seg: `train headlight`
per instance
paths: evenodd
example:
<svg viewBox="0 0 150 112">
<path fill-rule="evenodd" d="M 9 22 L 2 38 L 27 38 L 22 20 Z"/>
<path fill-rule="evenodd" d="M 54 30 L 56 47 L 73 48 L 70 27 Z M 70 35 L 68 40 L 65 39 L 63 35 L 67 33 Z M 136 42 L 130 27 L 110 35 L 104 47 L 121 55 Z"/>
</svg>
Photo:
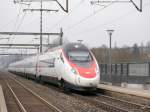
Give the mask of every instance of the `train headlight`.
<svg viewBox="0 0 150 112">
<path fill-rule="evenodd" d="M 96 74 L 100 74 L 100 72 L 99 68 L 95 68 L 95 70 Z"/>
<path fill-rule="evenodd" d="M 72 73 L 77 74 L 77 70 L 74 68 L 72 68 L 71 71 Z"/>
</svg>

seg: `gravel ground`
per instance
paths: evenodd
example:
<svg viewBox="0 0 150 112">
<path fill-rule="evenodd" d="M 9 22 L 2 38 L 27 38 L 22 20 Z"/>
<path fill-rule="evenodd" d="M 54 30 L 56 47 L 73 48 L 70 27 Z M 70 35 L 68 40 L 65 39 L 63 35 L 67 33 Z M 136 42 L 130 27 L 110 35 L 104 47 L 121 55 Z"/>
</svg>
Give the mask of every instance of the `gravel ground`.
<svg viewBox="0 0 150 112">
<path fill-rule="evenodd" d="M 74 112 L 107 112 L 103 110 L 102 109 L 90 104 L 90 103 L 87 102 L 76 98 L 69 95 L 70 94 L 72 93 L 65 93 L 60 90 L 59 89 L 60 88 L 44 85 L 39 84 L 31 80 L 27 80 L 21 77 L 16 76 L 14 75 L 16 79 L 20 81 L 29 88 L 40 95 L 42 97 L 53 104 L 54 105 L 65 112 L 71 112 L 69 111 Z M 10 72 L 9 74 L 11 75 Z M 58 89 L 54 89 L 55 88 L 56 88 Z"/>
<path fill-rule="evenodd" d="M 12 95 L 10 90 L 9 89 L 6 85 L 5 80 L 7 77 L 3 76 L 0 74 L 0 83 L 2 86 L 2 87 L 4 94 L 5 99 L 8 112 L 20 112 L 20 109 L 19 109 L 17 104 L 14 99 L 13 95 Z"/>
<path fill-rule="evenodd" d="M 38 94 L 39 95 L 43 98 L 47 100 L 49 102 L 57 107 L 64 112 L 107 112 L 101 108 L 97 102 L 97 104 L 94 102 L 93 101 L 98 98 L 100 100 L 98 97 L 100 97 L 96 94 L 90 94 L 85 92 L 82 94 L 83 93 L 72 91 L 74 92 L 65 92 L 59 88 L 54 86 L 52 86 L 48 84 L 40 84 L 32 80 L 28 80 L 22 77 L 17 76 L 7 72 L 3 72 L 2 76 L 0 71 L 0 76 L 6 77 L 9 73 L 9 76 L 13 77 L 22 83 L 27 87 Z M 129 96 L 122 96 L 121 95 L 117 97 L 112 93 L 108 93 L 108 95 L 112 96 L 117 98 L 126 100 L 127 97 L 129 97 L 130 100 L 128 101 L 132 101 L 131 100 Z M 83 100 L 86 99 L 86 96 L 88 100 Z M 146 100 L 142 101 L 145 102 L 145 101 Z M 111 110 L 108 111 L 111 112 Z M 110 104 L 112 103 L 111 101 Z"/>
</svg>

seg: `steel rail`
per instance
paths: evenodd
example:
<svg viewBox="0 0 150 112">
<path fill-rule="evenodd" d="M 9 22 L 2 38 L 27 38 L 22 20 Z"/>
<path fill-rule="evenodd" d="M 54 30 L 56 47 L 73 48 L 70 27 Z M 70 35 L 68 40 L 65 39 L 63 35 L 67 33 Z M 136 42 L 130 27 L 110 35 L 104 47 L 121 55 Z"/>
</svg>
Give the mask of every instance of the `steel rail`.
<svg viewBox="0 0 150 112">
<path fill-rule="evenodd" d="M 31 90 L 31 89 L 28 88 L 19 81 L 15 80 L 17 79 L 11 78 L 13 80 L 25 89 L 33 95 L 39 99 L 44 103 L 50 108 L 52 107 L 54 109 L 58 112 L 63 112 L 55 106 L 49 102 L 47 101 L 39 95 Z"/>
<path fill-rule="evenodd" d="M 7 82 L 8 89 L 9 88 L 13 95 L 13 96 L 15 99 L 18 105 L 22 112 L 28 112 L 26 110 L 20 101 L 11 87 Z"/>
<path fill-rule="evenodd" d="M 106 108 L 107 111 L 114 112 L 130 112 L 128 110 L 115 106 L 114 105 L 103 102 L 102 102 L 98 100 L 95 100 L 103 106 L 102 108 Z M 109 109 L 109 110 L 108 111 L 108 109 Z"/>
<path fill-rule="evenodd" d="M 129 110 L 116 106 L 112 105 L 113 104 L 109 104 L 105 102 L 103 102 L 101 101 L 96 99 L 95 101 L 104 105 L 104 106 L 108 106 L 109 110 L 111 110 L 111 112 L 132 112 L 131 109 Z M 136 110 L 136 112 L 137 112 L 137 111 Z"/>
<path fill-rule="evenodd" d="M 92 103 L 90 104 L 93 104 L 100 108 L 101 108 L 109 112 L 109 111 L 112 112 L 129 112 L 129 110 L 119 107 L 113 105 L 108 103 L 97 100 L 94 100 L 90 101 L 92 100 L 85 97 L 80 96 L 79 96 L 75 94 L 72 93 L 71 95 L 75 96 L 80 98 L 81 97 L 81 99 L 85 99 L 87 101 Z M 20 82 L 20 81 L 19 80 L 19 82 Z M 97 104 L 97 102 L 98 102 L 98 103 Z"/>
<path fill-rule="evenodd" d="M 102 96 L 106 98 L 107 98 L 117 101 L 125 103 L 129 105 L 135 106 L 139 109 L 143 109 L 141 110 L 145 109 L 150 108 L 150 106 L 146 106 L 141 104 L 136 103 L 127 101 L 121 99 L 115 98 L 105 95 L 100 95 Z"/>
<path fill-rule="evenodd" d="M 105 102 L 98 100 L 92 100 L 91 98 L 87 97 L 83 96 L 85 97 L 78 95 L 74 94 L 70 94 L 74 96 L 74 97 L 78 97 L 79 99 L 83 99 L 82 100 L 87 102 L 91 104 L 104 110 L 104 111 L 113 112 L 130 112 L 126 109 L 125 109 L 115 106 L 111 104 L 109 104 Z"/>
</svg>

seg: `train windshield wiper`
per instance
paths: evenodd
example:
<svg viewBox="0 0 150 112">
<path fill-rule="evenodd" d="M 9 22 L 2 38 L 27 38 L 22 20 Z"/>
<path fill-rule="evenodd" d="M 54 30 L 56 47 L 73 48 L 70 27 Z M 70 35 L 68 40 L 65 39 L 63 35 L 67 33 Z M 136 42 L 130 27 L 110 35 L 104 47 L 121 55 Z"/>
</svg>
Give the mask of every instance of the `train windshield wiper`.
<svg viewBox="0 0 150 112">
<path fill-rule="evenodd" d="M 89 62 L 89 60 L 73 60 L 71 61 L 78 62 Z"/>
</svg>

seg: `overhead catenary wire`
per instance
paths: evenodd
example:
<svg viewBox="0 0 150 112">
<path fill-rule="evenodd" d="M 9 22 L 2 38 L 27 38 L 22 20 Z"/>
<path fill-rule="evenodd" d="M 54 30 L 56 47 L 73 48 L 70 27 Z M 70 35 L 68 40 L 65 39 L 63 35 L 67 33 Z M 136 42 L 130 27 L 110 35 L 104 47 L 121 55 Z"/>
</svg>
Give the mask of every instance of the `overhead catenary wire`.
<svg viewBox="0 0 150 112">
<path fill-rule="evenodd" d="M 126 13 L 108 22 L 101 24 L 98 25 L 92 28 L 87 29 L 78 33 L 72 34 L 73 36 L 77 36 L 89 33 L 95 31 L 97 30 L 95 29 L 99 29 L 99 31 L 101 27 L 102 28 L 106 25 L 108 25 L 122 20 L 123 19 L 124 19 L 128 16 L 138 11 L 132 10 L 131 10 Z M 144 5 L 143 6 L 148 7 L 146 6 L 150 6 L 150 3 L 148 3 Z M 144 8 L 145 7 L 143 7 L 143 8 Z"/>
<path fill-rule="evenodd" d="M 39 19 L 39 17 L 38 17 L 36 18 L 35 18 L 30 22 L 24 25 L 24 26 L 33 24 L 34 21 Z M 29 5 L 28 6 L 27 10 L 28 9 L 29 9 L 31 5 L 31 2 L 33 1 L 29 0 L 31 1 L 27 1 L 29 2 L 25 4 L 24 3 L 20 3 L 19 1 L 19 4 Z M 21 20 L 25 20 L 23 19 L 26 14 L 26 13 L 25 11 L 24 15 L 23 15 Z"/>
<path fill-rule="evenodd" d="M 25 18 L 26 14 L 26 12 L 24 12 L 24 13 L 19 24 L 16 29 L 16 33 L 18 31 L 22 24 Z M 30 7 L 30 5 L 28 5 L 28 10 Z"/>
<path fill-rule="evenodd" d="M 10 24 L 14 22 L 14 28 L 13 28 L 14 30 L 16 26 L 21 13 L 22 7 L 21 5 L 20 5 L 18 13 L 16 16 L 4 25 L 3 24 L 1 28 L 0 26 L 0 29 L 3 29 Z"/>
<path fill-rule="evenodd" d="M 22 5 L 18 5 L 20 6 L 19 11 L 17 15 L 16 20 L 14 24 L 14 28 L 13 28 L 15 32 L 17 25 L 18 21 L 20 17 L 22 9 Z"/>
<path fill-rule="evenodd" d="M 39 19 L 39 17 L 34 18 L 32 21 L 28 22 L 30 23 L 25 24 L 25 26 L 30 24 L 30 25 L 34 23 L 35 21 Z M 28 5 L 31 5 L 31 2 L 33 1 L 30 0 Z M 79 4 L 78 2 L 78 6 L 82 1 L 84 1 L 86 0 L 81 0 Z M 48 18 L 43 18 L 43 22 L 44 21 Z"/>
<path fill-rule="evenodd" d="M 0 30 L 4 29 L 6 27 L 16 21 L 17 16 L 16 16 L 13 18 L 5 24 L 0 27 Z"/>
<path fill-rule="evenodd" d="M 69 11 L 68 15 L 66 15 L 64 16 L 53 25 L 49 28 L 48 29 L 48 30 L 52 30 L 53 29 L 61 23 L 68 17 L 78 8 L 83 4 L 85 0 L 82 0 L 80 1 L 75 5 L 71 11 Z"/>
<path fill-rule="evenodd" d="M 93 28 L 96 29 L 96 27 L 100 27 L 98 26 L 97 26 Z M 77 26 L 73 26 L 73 28 L 71 28 L 72 29 Z M 85 0 L 81 0 L 81 2 L 83 1 Z M 106 24 L 112 23 L 110 22 Z M 70 27 L 69 29 L 67 30 L 70 30 Z M 114 21 L 113 19 L 112 21 Z M 81 21 L 81 23 L 82 23 L 82 22 Z M 78 24 L 77 25 L 78 27 Z"/>
<path fill-rule="evenodd" d="M 20 22 L 17 27 L 15 32 L 17 32 L 21 26 L 25 18 L 26 14 L 26 12 L 25 12 L 22 17 Z"/>
<path fill-rule="evenodd" d="M 20 4 L 19 10 L 17 16 L 14 17 L 16 18 L 14 18 L 7 23 L 7 24 L 2 27 L 3 29 L 6 25 L 7 26 L 14 21 L 14 28 L 12 30 L 14 29 L 14 31 L 16 27 L 21 13 L 22 7 Z M 7 42 L 8 44 L 9 42 L 11 37 L 10 36 Z"/>
<path fill-rule="evenodd" d="M 81 35 L 85 33 L 89 33 L 93 31 L 95 31 L 100 28 L 102 28 L 106 25 L 107 25 L 120 21 L 126 17 L 127 16 L 133 13 L 134 12 L 136 11 L 131 10 L 133 11 L 130 11 L 112 20 L 108 22 L 101 24 L 98 25 L 92 28 L 87 29 L 78 33 L 72 34 L 75 36 Z"/>
<path fill-rule="evenodd" d="M 65 28 L 64 29 L 65 33 L 67 31 L 69 31 L 74 28 L 86 21 L 95 15 L 102 11 L 106 8 L 113 4 L 113 2 L 109 3 L 108 5 L 106 5 L 102 8 L 89 15 L 77 22 Z"/>
<path fill-rule="evenodd" d="M 33 24 L 33 22 L 34 24 L 36 20 L 36 23 L 38 19 L 39 21 L 39 17 L 37 17 L 33 19 L 31 21 L 26 24 L 24 24 L 24 26 Z M 33 1 L 29 0 L 31 1 L 27 4 L 30 5 L 31 5 L 31 2 Z M 48 18 L 43 18 L 43 23 L 46 19 Z M 26 9 L 27 10 L 30 8 Z M 33 16 L 31 17 L 33 18 Z"/>
<path fill-rule="evenodd" d="M 16 29 L 15 29 L 15 32 L 17 32 L 21 26 L 24 20 L 25 16 L 26 16 L 26 12 L 23 14 L 22 18 L 21 18 L 20 23 L 18 25 L 16 25 Z M 10 42 L 10 39 L 14 38 L 14 36 L 13 37 L 9 37 L 9 39 L 8 40 L 7 43 L 9 43 Z M 19 18 L 19 16 L 21 14 L 21 10 L 20 10 L 17 18 Z M 28 8 L 30 8 L 30 5 L 28 5 Z M 20 4 L 21 5 L 21 4 Z M 18 20 L 17 20 L 18 21 Z M 18 22 L 17 22 L 18 23 Z"/>
</svg>

